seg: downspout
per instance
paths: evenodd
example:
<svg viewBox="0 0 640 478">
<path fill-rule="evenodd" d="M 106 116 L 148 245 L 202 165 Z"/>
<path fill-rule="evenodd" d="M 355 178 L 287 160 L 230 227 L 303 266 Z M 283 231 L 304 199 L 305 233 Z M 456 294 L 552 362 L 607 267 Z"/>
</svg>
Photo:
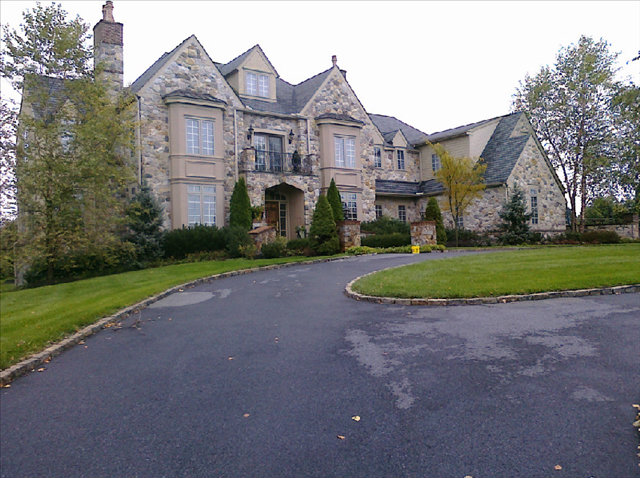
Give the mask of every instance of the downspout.
<svg viewBox="0 0 640 478">
<path fill-rule="evenodd" d="M 136 94 L 138 110 L 137 127 L 137 137 L 138 159 L 138 182 L 141 187 L 142 185 L 142 152 L 141 129 L 141 97 Z"/>
<path fill-rule="evenodd" d="M 235 180 L 237 183 L 238 179 L 238 152 L 237 129 L 237 110 L 234 106 L 233 110 L 234 120 L 234 142 L 235 172 Z"/>
<path fill-rule="evenodd" d="M 310 125 L 309 118 L 306 118 L 306 136 L 307 142 L 307 155 L 310 155 Z"/>
</svg>

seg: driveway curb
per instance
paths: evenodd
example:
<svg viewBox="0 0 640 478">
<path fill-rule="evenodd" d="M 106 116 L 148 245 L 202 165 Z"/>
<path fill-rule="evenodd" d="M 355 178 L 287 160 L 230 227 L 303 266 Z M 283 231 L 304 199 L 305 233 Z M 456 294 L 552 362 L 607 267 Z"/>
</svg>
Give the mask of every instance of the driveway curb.
<svg viewBox="0 0 640 478">
<path fill-rule="evenodd" d="M 304 265 L 342 260 L 351 256 L 342 256 L 338 257 L 271 265 L 221 273 L 180 284 L 123 309 L 110 316 L 101 318 L 96 322 L 85 327 L 75 333 L 18 363 L 0 372 L 0 388 L 19 377 L 35 370 L 48 362 L 54 357 L 77 344 L 86 338 L 126 318 L 153 303 L 173 293 L 205 283 L 220 279 L 266 270 L 277 269 L 300 265 Z"/>
<path fill-rule="evenodd" d="M 447 299 L 423 298 L 406 298 L 392 297 L 370 296 L 353 291 L 352 286 L 355 282 L 362 278 L 380 271 L 376 271 L 361 276 L 350 281 L 345 288 L 344 292 L 346 296 L 358 301 L 364 301 L 381 304 L 390 304 L 412 306 L 447 306 L 492 304 L 507 303 L 521 301 L 540 300 L 564 297 L 578 297 L 600 295 L 614 295 L 626 293 L 636 293 L 640 292 L 640 284 L 627 285 L 599 288 L 544 292 L 519 295 L 506 295 L 494 297 L 457 298 Z"/>
</svg>

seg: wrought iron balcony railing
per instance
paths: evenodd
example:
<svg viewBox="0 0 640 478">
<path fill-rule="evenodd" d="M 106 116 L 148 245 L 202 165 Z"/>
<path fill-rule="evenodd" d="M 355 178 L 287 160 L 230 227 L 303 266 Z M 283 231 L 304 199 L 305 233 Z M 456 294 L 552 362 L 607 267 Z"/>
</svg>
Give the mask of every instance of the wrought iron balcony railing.
<svg viewBox="0 0 640 478">
<path fill-rule="evenodd" d="M 312 175 L 312 160 L 311 156 L 303 156 L 293 153 L 285 153 L 277 151 L 259 150 L 250 148 L 243 151 L 241 162 L 241 166 L 244 171 L 250 171 L 270 173 L 281 173 L 305 175 Z"/>
</svg>

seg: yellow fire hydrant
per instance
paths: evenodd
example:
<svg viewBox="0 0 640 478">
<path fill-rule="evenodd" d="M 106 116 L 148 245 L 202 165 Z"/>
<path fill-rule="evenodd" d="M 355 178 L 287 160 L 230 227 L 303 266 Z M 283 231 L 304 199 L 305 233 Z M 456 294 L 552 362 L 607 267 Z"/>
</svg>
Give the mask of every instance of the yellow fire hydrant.
<svg viewBox="0 0 640 478">
<path fill-rule="evenodd" d="M 418 245 L 413 245 L 411 246 L 412 254 L 419 254 L 420 252 L 420 246 Z"/>
</svg>

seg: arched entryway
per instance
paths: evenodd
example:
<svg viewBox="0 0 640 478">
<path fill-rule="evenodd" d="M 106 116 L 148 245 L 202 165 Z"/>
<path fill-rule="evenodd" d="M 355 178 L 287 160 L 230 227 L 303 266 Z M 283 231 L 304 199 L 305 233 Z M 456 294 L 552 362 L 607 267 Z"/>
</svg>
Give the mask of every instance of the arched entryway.
<svg viewBox="0 0 640 478">
<path fill-rule="evenodd" d="M 264 198 L 265 210 L 265 221 L 270 225 L 274 226 L 278 234 L 289 239 L 293 239 L 297 237 L 297 228 L 304 226 L 304 195 L 303 191 L 286 183 L 282 183 L 265 190 Z"/>
</svg>

